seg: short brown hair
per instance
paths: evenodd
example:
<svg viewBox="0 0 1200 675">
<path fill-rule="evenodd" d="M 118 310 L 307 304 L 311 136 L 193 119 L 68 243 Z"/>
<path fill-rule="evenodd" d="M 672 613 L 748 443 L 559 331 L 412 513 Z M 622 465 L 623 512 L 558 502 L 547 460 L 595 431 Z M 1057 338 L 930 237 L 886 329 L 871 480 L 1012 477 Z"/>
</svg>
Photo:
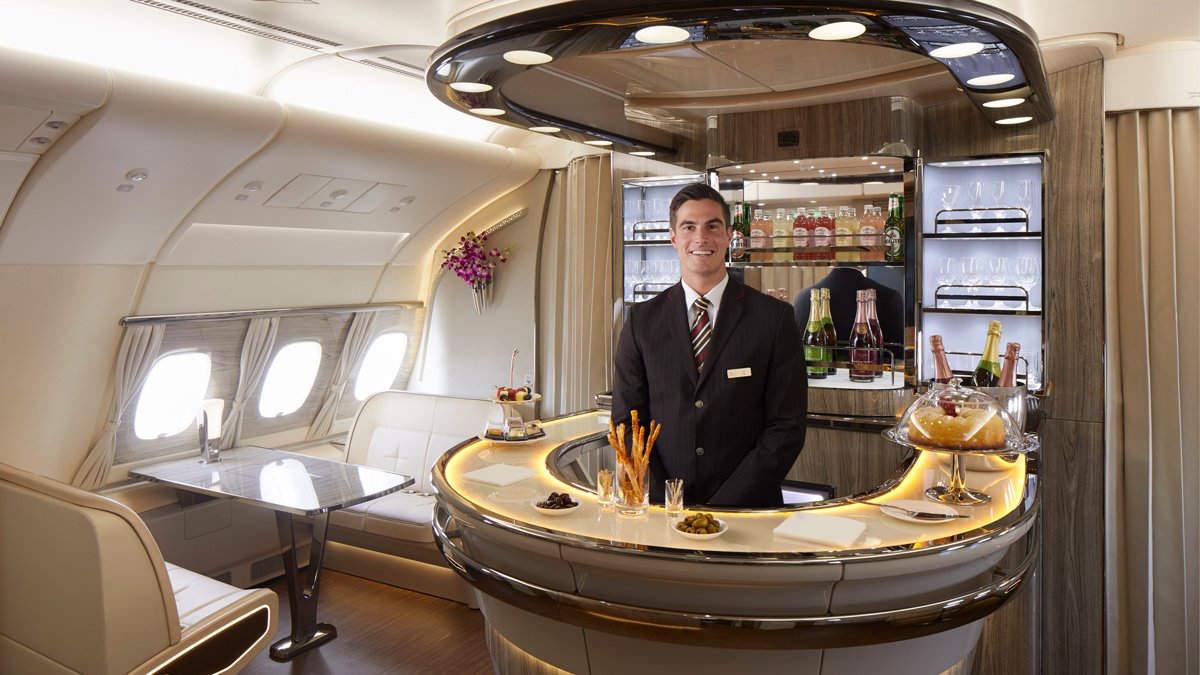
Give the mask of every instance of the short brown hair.
<svg viewBox="0 0 1200 675">
<path fill-rule="evenodd" d="M 669 209 L 670 229 L 674 231 L 676 224 L 676 215 L 679 208 L 688 201 L 705 200 L 712 200 L 721 205 L 726 227 L 731 227 L 730 214 L 730 207 L 719 192 L 713 188 L 703 183 L 693 183 L 684 187 L 672 198 Z"/>
</svg>

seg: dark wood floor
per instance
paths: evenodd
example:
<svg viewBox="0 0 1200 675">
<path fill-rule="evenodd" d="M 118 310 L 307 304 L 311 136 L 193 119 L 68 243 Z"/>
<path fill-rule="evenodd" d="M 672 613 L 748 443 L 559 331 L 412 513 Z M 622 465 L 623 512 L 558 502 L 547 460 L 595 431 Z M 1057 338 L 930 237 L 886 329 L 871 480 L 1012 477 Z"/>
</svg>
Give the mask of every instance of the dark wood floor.
<svg viewBox="0 0 1200 675">
<path fill-rule="evenodd" d="M 265 649 L 243 672 L 250 675 L 295 673 L 308 675 L 433 674 L 489 674 L 493 672 L 485 640 L 483 614 L 461 604 L 331 571 L 325 569 L 321 583 L 318 620 L 335 625 L 339 636 L 333 641 L 284 663 L 273 662 Z M 277 639 L 285 637 L 291 630 L 285 582 L 281 578 L 265 586 L 279 593 L 281 617 Z"/>
</svg>

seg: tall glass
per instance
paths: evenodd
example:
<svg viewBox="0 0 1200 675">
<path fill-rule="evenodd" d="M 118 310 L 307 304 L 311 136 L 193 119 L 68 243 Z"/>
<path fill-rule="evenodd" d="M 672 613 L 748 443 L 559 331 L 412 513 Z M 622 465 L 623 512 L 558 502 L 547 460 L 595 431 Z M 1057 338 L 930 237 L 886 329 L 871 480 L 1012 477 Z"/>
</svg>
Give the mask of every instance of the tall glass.
<svg viewBox="0 0 1200 675">
<path fill-rule="evenodd" d="M 601 509 L 611 508 L 613 503 L 614 475 L 614 470 L 607 468 L 601 468 L 597 470 L 597 500 Z"/>
<path fill-rule="evenodd" d="M 667 479 L 665 482 L 665 510 L 668 515 L 678 515 L 683 512 L 684 500 L 683 479 Z"/>
<path fill-rule="evenodd" d="M 637 516 L 645 514 L 649 507 L 649 494 L 647 481 L 648 475 L 648 464 L 641 466 L 639 470 L 632 470 L 625 462 L 618 462 L 614 476 L 614 506 L 618 514 L 629 516 Z"/>
</svg>

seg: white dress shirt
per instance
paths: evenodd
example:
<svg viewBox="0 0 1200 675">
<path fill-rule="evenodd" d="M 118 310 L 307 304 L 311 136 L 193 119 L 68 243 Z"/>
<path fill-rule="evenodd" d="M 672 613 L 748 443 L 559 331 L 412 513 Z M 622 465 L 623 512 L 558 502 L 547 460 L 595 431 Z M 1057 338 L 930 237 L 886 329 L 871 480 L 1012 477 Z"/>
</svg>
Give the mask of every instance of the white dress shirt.
<svg viewBox="0 0 1200 675">
<path fill-rule="evenodd" d="M 708 310 L 710 326 L 714 331 L 721 299 L 729 280 L 729 276 L 727 273 L 722 280 L 707 293 L 703 294 L 711 304 Z M 693 304 L 701 294 L 691 288 L 686 282 L 681 282 L 684 291 L 689 325 L 692 321 L 694 313 Z"/>
</svg>

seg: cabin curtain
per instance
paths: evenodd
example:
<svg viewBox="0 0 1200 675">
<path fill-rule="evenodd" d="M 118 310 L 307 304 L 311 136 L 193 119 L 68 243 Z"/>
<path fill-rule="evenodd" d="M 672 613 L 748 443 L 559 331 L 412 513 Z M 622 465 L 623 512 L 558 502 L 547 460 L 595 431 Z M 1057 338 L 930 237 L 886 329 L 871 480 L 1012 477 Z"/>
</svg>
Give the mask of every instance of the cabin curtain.
<svg viewBox="0 0 1200 675">
<path fill-rule="evenodd" d="M 1200 352 L 1200 118 L 1200 109 L 1123 112 L 1107 116 L 1105 127 L 1106 234 L 1106 436 L 1107 476 L 1106 553 L 1109 636 L 1108 672 L 1117 673 L 1200 673 L 1200 527 L 1200 479 Z"/>
<path fill-rule="evenodd" d="M 222 425 L 221 448 L 226 449 L 237 446 L 240 442 L 245 407 L 247 399 L 257 388 L 267 367 L 269 357 L 272 353 L 278 329 L 279 317 L 251 319 L 242 347 L 239 365 L 239 376 L 237 388 L 229 414 Z"/>
<path fill-rule="evenodd" d="M 163 324 L 126 326 L 116 363 L 114 375 L 114 389 L 104 428 L 71 482 L 84 489 L 94 489 L 103 485 L 109 471 L 113 465 L 116 448 L 116 434 L 120 427 L 122 416 L 126 408 L 143 385 L 160 351 L 165 328 Z"/>
<path fill-rule="evenodd" d="M 307 440 L 321 439 L 328 435 L 333 424 L 345 386 L 351 374 L 356 370 L 366 351 L 376 318 L 376 312 L 357 312 L 354 316 L 334 373 L 323 403 L 309 429 Z"/>
<path fill-rule="evenodd" d="M 538 331 L 543 418 L 593 408 L 593 396 L 609 388 L 607 380 L 612 361 L 611 327 L 613 249 L 611 223 L 611 172 L 608 158 L 603 155 L 574 159 L 558 176 L 554 198 L 549 208 L 542 244 L 540 279 L 541 302 L 538 312 Z"/>
</svg>

